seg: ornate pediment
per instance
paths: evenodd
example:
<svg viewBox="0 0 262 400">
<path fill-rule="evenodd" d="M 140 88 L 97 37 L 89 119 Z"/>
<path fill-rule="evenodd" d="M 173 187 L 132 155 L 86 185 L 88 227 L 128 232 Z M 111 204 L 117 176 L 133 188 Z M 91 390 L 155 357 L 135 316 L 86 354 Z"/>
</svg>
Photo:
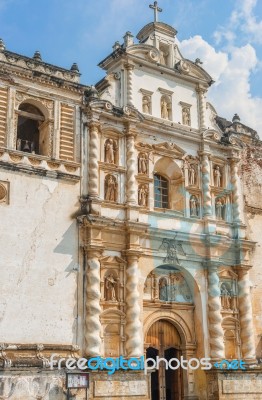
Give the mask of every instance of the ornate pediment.
<svg viewBox="0 0 262 400">
<path fill-rule="evenodd" d="M 219 273 L 220 280 L 221 279 L 226 279 L 237 280 L 238 278 L 237 274 L 231 270 L 227 269 L 222 269 Z"/>
<path fill-rule="evenodd" d="M 123 259 L 117 256 L 103 256 L 105 257 L 101 257 L 100 260 L 101 265 L 113 265 L 126 264 L 126 261 Z"/>
<path fill-rule="evenodd" d="M 155 151 L 155 153 L 166 156 L 171 156 L 176 158 L 181 159 L 185 156 L 186 152 L 184 150 L 174 143 L 165 142 L 161 142 L 163 143 L 156 144 L 152 146 Z"/>
<path fill-rule="evenodd" d="M 135 144 L 135 146 L 139 151 L 150 152 L 152 150 L 152 146 L 147 143 L 139 142 Z"/>
</svg>

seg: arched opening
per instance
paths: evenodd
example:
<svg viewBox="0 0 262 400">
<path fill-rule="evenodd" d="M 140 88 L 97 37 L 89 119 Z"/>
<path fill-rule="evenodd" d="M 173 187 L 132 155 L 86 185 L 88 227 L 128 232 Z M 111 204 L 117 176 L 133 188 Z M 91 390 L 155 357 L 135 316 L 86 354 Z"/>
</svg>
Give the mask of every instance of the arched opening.
<svg viewBox="0 0 262 400">
<path fill-rule="evenodd" d="M 48 155 L 49 148 L 48 131 L 48 126 L 46 123 L 44 115 L 40 109 L 34 105 L 30 103 L 25 102 L 20 105 L 18 111 L 17 133 L 17 137 L 16 146 L 17 150 L 29 153 L 35 154 Z"/>
<path fill-rule="evenodd" d="M 172 369 L 167 367 L 167 363 L 172 359 L 180 359 L 181 355 L 181 345 L 182 343 L 180 335 L 175 326 L 167 320 L 162 319 L 153 323 L 149 329 L 146 336 L 147 354 L 147 358 L 151 358 L 157 361 L 157 357 L 167 360 L 159 362 L 158 369 L 152 370 L 151 377 L 151 400 L 181 400 L 183 395 L 183 372 L 182 368 Z"/>
<path fill-rule="evenodd" d="M 166 208 L 174 210 L 181 212 L 184 212 L 185 205 L 185 201 L 184 184 L 182 172 L 180 168 L 176 162 L 167 157 L 161 157 L 156 163 L 154 169 L 154 208 Z"/>
</svg>

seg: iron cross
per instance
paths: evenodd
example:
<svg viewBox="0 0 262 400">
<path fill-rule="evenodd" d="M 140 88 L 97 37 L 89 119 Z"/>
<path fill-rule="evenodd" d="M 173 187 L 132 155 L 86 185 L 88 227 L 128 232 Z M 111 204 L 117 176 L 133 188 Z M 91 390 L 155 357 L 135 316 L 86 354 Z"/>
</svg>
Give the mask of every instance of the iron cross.
<svg viewBox="0 0 262 400">
<path fill-rule="evenodd" d="M 162 9 L 158 7 L 158 5 L 157 1 L 154 1 L 154 5 L 149 5 L 150 8 L 154 10 L 154 22 L 157 22 L 158 20 L 158 12 L 162 12 Z"/>
</svg>

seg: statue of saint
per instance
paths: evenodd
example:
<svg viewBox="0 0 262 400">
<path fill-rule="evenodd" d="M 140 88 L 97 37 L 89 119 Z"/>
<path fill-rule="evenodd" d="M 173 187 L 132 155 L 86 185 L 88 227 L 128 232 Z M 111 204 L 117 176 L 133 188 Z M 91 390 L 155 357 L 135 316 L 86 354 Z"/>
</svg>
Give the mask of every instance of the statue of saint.
<svg viewBox="0 0 262 400">
<path fill-rule="evenodd" d="M 139 189 L 138 196 L 138 202 L 140 206 L 146 207 L 147 205 L 148 188 L 144 185 L 141 185 Z"/>
<path fill-rule="evenodd" d="M 138 165 L 138 172 L 140 173 L 147 174 L 148 170 L 148 155 L 145 153 L 141 153 L 139 154 Z"/>
<path fill-rule="evenodd" d="M 169 54 L 167 51 L 162 51 L 164 50 L 160 49 L 160 64 L 165 65 L 166 67 L 167 63 L 167 59 Z"/>
<path fill-rule="evenodd" d="M 221 179 L 222 175 L 221 174 L 219 165 L 218 167 L 217 165 L 214 169 L 214 186 L 219 187 L 221 187 Z"/>
<path fill-rule="evenodd" d="M 190 215 L 193 216 L 198 216 L 198 202 L 196 196 L 192 195 L 194 196 L 191 196 L 190 201 Z"/>
<path fill-rule="evenodd" d="M 221 199 L 219 198 L 217 198 L 215 206 L 216 213 L 216 217 L 218 220 L 222 220 L 223 218 L 223 211 L 224 205 Z"/>
<path fill-rule="evenodd" d="M 159 283 L 159 299 L 164 301 L 168 301 L 168 291 L 167 282 L 165 278 L 162 278 Z"/>
<path fill-rule="evenodd" d="M 161 118 L 165 119 L 169 119 L 169 106 L 167 101 L 165 97 L 163 97 L 161 101 Z"/>
<path fill-rule="evenodd" d="M 117 301 L 116 296 L 116 286 L 117 282 L 114 278 L 113 274 L 109 274 L 105 279 L 106 279 L 106 286 L 105 284 L 106 290 L 106 297 L 105 295 L 106 300 L 113 301 Z"/>
<path fill-rule="evenodd" d="M 189 172 L 189 184 L 191 185 L 195 185 L 196 183 L 196 172 L 195 167 L 191 164 L 189 167 L 188 174 Z"/>
<path fill-rule="evenodd" d="M 106 183 L 105 200 L 112 201 L 116 201 L 116 194 L 117 184 L 113 176 L 111 175 L 110 175 L 107 180 Z"/>
<path fill-rule="evenodd" d="M 115 161 L 114 152 L 115 154 L 114 143 L 113 139 L 108 139 L 105 144 L 105 162 L 109 163 L 113 163 L 113 165 Z"/>
<path fill-rule="evenodd" d="M 221 289 L 221 302 L 222 308 L 226 309 L 230 309 L 231 307 L 230 303 L 231 297 L 230 292 L 227 290 L 226 285 L 222 284 Z"/>
<path fill-rule="evenodd" d="M 150 107 L 151 103 L 150 98 L 149 96 L 143 96 L 142 103 L 142 105 L 143 113 L 150 114 Z"/>
<path fill-rule="evenodd" d="M 183 125 L 187 125 L 189 126 L 191 125 L 190 116 L 190 112 L 189 108 L 185 107 L 182 110 L 182 121 Z"/>
</svg>

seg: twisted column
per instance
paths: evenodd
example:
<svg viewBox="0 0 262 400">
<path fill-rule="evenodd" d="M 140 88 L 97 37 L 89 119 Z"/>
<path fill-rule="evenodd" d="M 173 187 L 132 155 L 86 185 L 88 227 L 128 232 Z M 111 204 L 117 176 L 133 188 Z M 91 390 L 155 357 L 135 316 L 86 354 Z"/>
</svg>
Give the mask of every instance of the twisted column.
<svg viewBox="0 0 262 400">
<path fill-rule="evenodd" d="M 233 221 L 235 222 L 240 222 L 239 202 L 238 180 L 238 160 L 232 158 L 231 163 L 231 174 L 232 194 L 232 201 Z"/>
<path fill-rule="evenodd" d="M 127 73 L 127 105 L 129 105 L 133 106 L 132 89 L 132 84 L 133 86 L 132 79 L 132 71 L 134 67 L 133 65 L 129 64 L 126 65 Z"/>
<path fill-rule="evenodd" d="M 242 356 L 245 361 L 255 361 L 256 357 L 254 337 L 253 326 L 252 311 L 252 307 L 250 295 L 250 289 L 249 276 L 248 269 L 241 268 L 238 272 L 239 306 L 239 312 L 241 335 L 242 352 Z"/>
<path fill-rule="evenodd" d="M 198 94 L 199 104 L 199 116 L 200 128 L 201 130 L 205 130 L 207 127 L 206 122 L 206 118 L 205 105 L 206 107 L 205 101 L 205 97 L 206 89 L 199 87 L 196 90 Z"/>
<path fill-rule="evenodd" d="M 202 182 L 203 202 L 203 216 L 211 216 L 212 214 L 212 205 L 211 201 L 210 184 L 210 165 L 209 161 L 208 154 L 203 154 L 202 159 Z"/>
<path fill-rule="evenodd" d="M 90 250 L 88 253 L 87 261 L 86 280 L 86 308 L 85 331 L 85 351 L 86 355 L 92 357 L 101 355 L 101 339 L 100 334 L 101 330 L 100 315 L 101 314 L 100 299 L 101 295 L 100 290 L 100 263 L 99 261 L 100 251 Z"/>
<path fill-rule="evenodd" d="M 138 288 L 138 256 L 134 255 L 127 256 L 128 262 L 126 273 L 126 326 L 125 330 L 127 338 L 126 345 L 126 351 L 128 357 L 140 357 L 143 353 L 142 346 L 143 342 L 142 337 L 142 333 L 141 331 L 142 327 L 140 319 L 140 307 L 139 300 L 140 298 Z"/>
<path fill-rule="evenodd" d="M 136 157 L 134 143 L 134 134 L 130 133 L 127 137 L 127 203 L 130 204 L 136 204 L 137 200 L 136 181 L 135 177 L 136 171 Z"/>
<path fill-rule="evenodd" d="M 210 357 L 214 360 L 219 360 L 225 358 L 224 345 L 224 334 L 222 326 L 221 304 L 220 297 L 219 278 L 216 267 L 210 267 L 208 271 L 208 313 L 209 329 L 210 351 Z"/>
<path fill-rule="evenodd" d="M 89 146 L 89 195 L 92 197 L 98 197 L 98 167 L 99 151 L 98 134 L 98 130 L 99 124 L 94 122 L 91 122 L 89 128 L 90 137 Z"/>
</svg>

